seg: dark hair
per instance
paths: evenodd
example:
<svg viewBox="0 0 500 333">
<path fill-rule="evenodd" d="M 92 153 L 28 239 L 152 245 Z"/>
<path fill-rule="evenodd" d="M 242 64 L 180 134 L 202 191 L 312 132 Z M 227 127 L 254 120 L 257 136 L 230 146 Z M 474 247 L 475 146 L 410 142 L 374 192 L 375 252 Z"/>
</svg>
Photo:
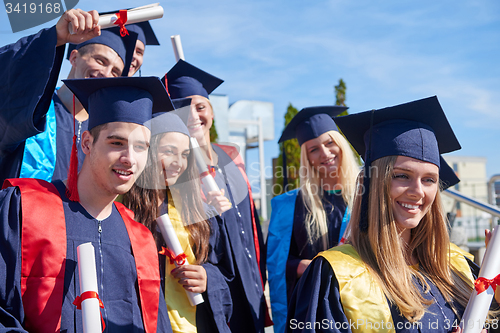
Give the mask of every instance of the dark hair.
<svg viewBox="0 0 500 333">
<path fill-rule="evenodd" d="M 177 199 L 180 199 L 175 201 L 181 203 L 181 207 L 178 207 L 185 227 L 189 233 L 193 243 L 192 248 L 197 260 L 196 264 L 200 264 L 206 261 L 208 257 L 210 229 L 210 223 L 206 218 L 201 197 L 201 189 L 199 181 L 199 173 L 193 153 L 188 156 L 188 163 L 187 168 L 177 180 L 175 185 L 169 186 L 172 196 Z M 164 179 L 161 172 L 160 163 L 157 156 L 157 148 L 163 134 L 154 136 L 151 140 L 151 146 L 148 153 L 148 162 L 144 170 L 132 187 L 130 191 L 125 195 L 123 203 L 135 213 L 135 219 L 142 224 L 149 228 L 153 235 L 157 244 L 159 250 L 164 243 L 161 236 L 156 230 L 156 220 L 160 215 L 160 208 L 162 193 L 166 188 Z M 183 187 L 182 199 L 176 188 L 178 184 Z M 165 200 L 168 200 L 167 195 L 165 195 Z"/>
<path fill-rule="evenodd" d="M 101 131 L 106 129 L 108 124 L 109 123 L 106 123 L 99 125 L 89 130 L 89 132 L 93 138 L 93 142 L 92 145 L 94 145 L 97 141 L 99 137 Z"/>
</svg>

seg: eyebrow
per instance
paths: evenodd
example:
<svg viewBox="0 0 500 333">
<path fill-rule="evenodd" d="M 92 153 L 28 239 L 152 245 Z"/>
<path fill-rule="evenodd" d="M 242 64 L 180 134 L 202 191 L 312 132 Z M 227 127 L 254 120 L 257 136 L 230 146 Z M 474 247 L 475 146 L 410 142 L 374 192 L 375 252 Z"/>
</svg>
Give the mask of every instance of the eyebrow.
<svg viewBox="0 0 500 333">
<path fill-rule="evenodd" d="M 107 137 L 107 140 L 112 140 L 129 141 L 128 139 L 118 135 L 111 135 Z M 148 147 L 150 146 L 149 142 L 142 140 L 137 140 L 134 142 L 146 145 Z"/>
<path fill-rule="evenodd" d="M 394 167 L 393 170 L 397 170 L 411 172 L 413 173 L 415 171 L 413 170 L 401 167 Z M 425 173 L 427 174 L 439 177 L 439 173 L 429 172 Z"/>
</svg>

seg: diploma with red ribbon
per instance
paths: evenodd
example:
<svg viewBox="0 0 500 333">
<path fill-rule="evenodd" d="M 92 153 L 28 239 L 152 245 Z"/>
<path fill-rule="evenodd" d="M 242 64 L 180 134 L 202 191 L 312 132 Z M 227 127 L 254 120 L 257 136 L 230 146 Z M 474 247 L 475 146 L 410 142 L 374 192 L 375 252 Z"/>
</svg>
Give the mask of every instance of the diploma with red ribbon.
<svg viewBox="0 0 500 333">
<path fill-rule="evenodd" d="M 103 304 L 98 295 L 98 290 L 94 248 L 91 242 L 82 244 L 77 247 L 77 254 L 80 289 L 81 295 L 77 297 L 73 303 L 77 308 L 82 310 L 83 331 L 86 333 L 103 331 L 105 327 L 103 321 L 101 330 L 101 323 L 102 319 L 100 311 L 101 306 L 103 309 Z"/>
<path fill-rule="evenodd" d="M 128 33 L 124 25 L 129 24 L 138 23 L 155 19 L 158 19 L 163 17 L 164 12 L 163 8 L 158 3 L 149 5 L 143 6 L 127 10 L 121 10 L 116 13 L 112 14 L 100 15 L 98 25 L 100 25 L 102 29 L 110 28 L 116 26 L 120 26 L 120 33 L 123 38 Z M 68 27 L 70 33 L 73 34 L 73 28 L 71 22 Z"/>
<path fill-rule="evenodd" d="M 500 227 L 498 226 L 492 231 L 492 235 L 486 250 L 481 267 L 478 278 L 475 282 L 475 286 L 463 316 L 460 327 L 463 333 L 479 333 L 483 328 L 496 288 L 500 285 L 500 261 L 498 255 L 500 252 Z"/>
<path fill-rule="evenodd" d="M 163 253 L 169 257 L 171 263 L 175 263 L 176 267 L 189 264 L 186 259 L 186 256 L 182 248 L 174 229 L 168 214 L 163 214 L 156 220 L 167 246 L 167 247 Z M 202 295 L 198 293 L 194 293 L 186 290 L 189 301 L 192 306 L 196 306 L 197 305 L 204 302 Z"/>
</svg>

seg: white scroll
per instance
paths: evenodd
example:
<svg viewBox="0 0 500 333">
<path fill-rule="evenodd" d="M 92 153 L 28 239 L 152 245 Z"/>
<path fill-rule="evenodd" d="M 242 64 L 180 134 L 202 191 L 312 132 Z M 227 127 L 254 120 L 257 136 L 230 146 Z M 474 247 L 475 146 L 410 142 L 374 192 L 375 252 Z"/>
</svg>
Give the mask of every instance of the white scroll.
<svg viewBox="0 0 500 333">
<path fill-rule="evenodd" d="M 192 149 L 192 151 L 194 154 L 200 174 L 202 185 L 204 189 L 207 193 L 211 191 L 220 191 L 220 190 L 213 177 L 209 172 L 201 151 L 201 149 L 196 138 L 192 137 L 190 138 Z"/>
<path fill-rule="evenodd" d="M 95 258 L 94 246 L 90 242 L 82 244 L 77 247 L 77 254 L 80 288 L 80 292 L 83 294 L 89 291 L 97 293 L 98 291 Z M 81 304 L 83 328 L 84 333 L 102 332 L 101 325 L 101 319 L 99 299 L 95 298 L 87 298 L 82 301 Z"/>
<path fill-rule="evenodd" d="M 127 10 L 127 21 L 124 25 L 138 23 L 151 20 L 156 19 L 162 18 L 164 13 L 163 7 L 160 6 L 158 2 L 154 4 L 152 4 L 131 9 Z M 99 17 L 98 25 L 100 25 L 102 30 L 104 29 L 116 26 L 115 23 L 117 19 L 116 14 L 106 14 Z M 69 31 L 72 35 L 74 33 L 72 24 L 70 22 L 69 27 Z"/>
<path fill-rule="evenodd" d="M 168 214 L 164 214 L 157 218 L 157 223 L 160 229 L 162 235 L 166 243 L 168 249 L 173 252 L 175 257 L 182 255 L 184 252 L 181 246 L 172 224 Z M 202 295 L 198 293 L 194 293 L 186 290 L 189 301 L 192 306 L 195 306 L 204 302 Z M 183 261 L 182 265 L 188 265 L 187 259 Z M 180 265 L 176 260 L 175 262 L 176 268 Z"/>
<path fill-rule="evenodd" d="M 185 59 L 182 47 L 180 35 L 173 35 L 172 37 L 171 35 L 171 40 L 174 52 L 175 58 L 177 63 L 180 59 L 185 60 Z"/>
<path fill-rule="evenodd" d="M 480 333 L 484 326 L 486 317 L 494 296 L 494 291 L 491 285 L 486 290 L 480 293 L 474 289 L 463 316 L 460 327 L 462 328 L 462 333 Z M 500 261 L 499 257 L 500 249 L 500 226 L 498 226 L 492 231 L 492 235 L 486 250 L 479 274 L 479 278 L 494 279 L 500 272 Z"/>
</svg>

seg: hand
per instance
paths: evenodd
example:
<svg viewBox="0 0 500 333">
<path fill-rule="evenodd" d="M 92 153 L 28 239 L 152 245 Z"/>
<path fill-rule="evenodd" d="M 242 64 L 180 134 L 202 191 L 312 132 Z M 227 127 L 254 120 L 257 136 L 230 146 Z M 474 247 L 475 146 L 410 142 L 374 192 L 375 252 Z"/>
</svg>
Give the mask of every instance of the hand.
<svg viewBox="0 0 500 333">
<path fill-rule="evenodd" d="M 303 274 L 304 272 L 310 264 L 311 262 L 311 260 L 304 259 L 300 261 L 298 266 L 297 269 L 297 278 L 300 278 Z"/>
<path fill-rule="evenodd" d="M 98 25 L 99 17 L 98 12 L 94 10 L 87 12 L 80 9 L 71 9 L 64 13 L 56 24 L 57 38 L 57 46 L 63 45 L 69 42 L 70 43 L 78 44 L 85 41 L 100 35 L 100 26 Z M 73 34 L 70 34 L 69 28 L 70 22 L 73 30 Z"/>
<path fill-rule="evenodd" d="M 206 291 L 207 283 L 207 277 L 205 269 L 199 265 L 183 265 L 172 270 L 171 273 L 174 278 L 179 279 L 179 283 L 188 291 L 198 293 L 202 293 Z"/>
<path fill-rule="evenodd" d="M 227 199 L 224 195 L 224 189 L 223 189 L 219 191 L 212 191 L 208 192 L 207 199 L 207 204 L 211 205 L 216 209 L 219 214 L 219 215 L 228 210 L 232 207 L 232 205 L 228 198 Z"/>
</svg>

